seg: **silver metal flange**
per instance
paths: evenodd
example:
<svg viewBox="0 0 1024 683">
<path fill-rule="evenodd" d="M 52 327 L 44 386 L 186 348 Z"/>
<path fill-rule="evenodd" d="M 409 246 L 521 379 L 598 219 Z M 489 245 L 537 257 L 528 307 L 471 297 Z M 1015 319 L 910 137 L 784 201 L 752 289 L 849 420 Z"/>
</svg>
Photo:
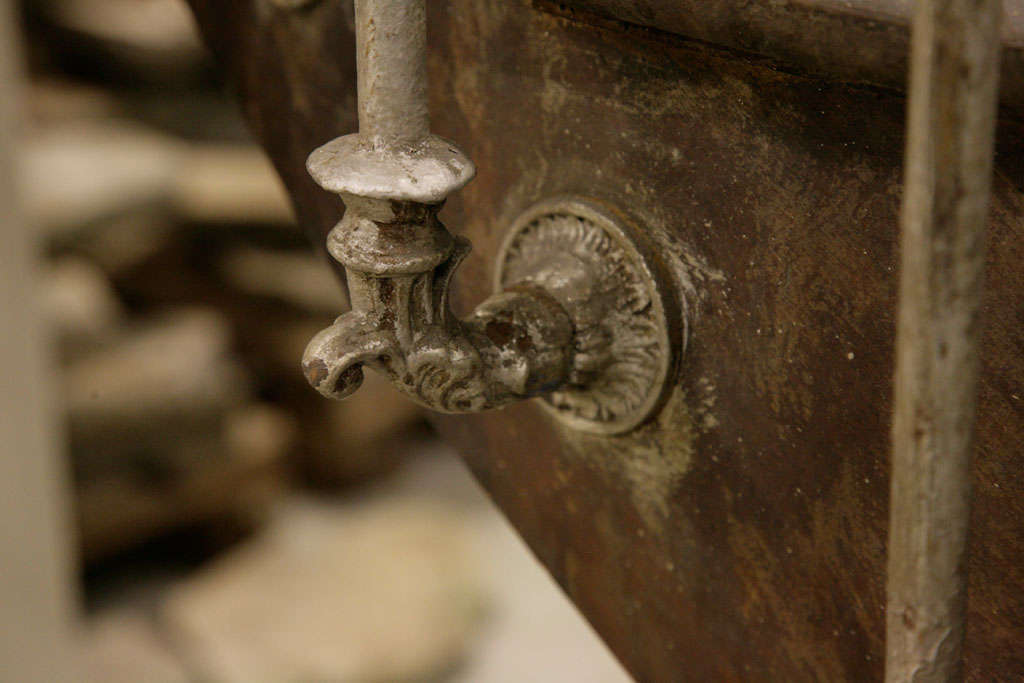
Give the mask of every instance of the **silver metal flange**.
<svg viewBox="0 0 1024 683">
<path fill-rule="evenodd" d="M 434 135 L 428 135 L 418 139 L 380 139 L 371 135 L 353 134 L 338 138 L 316 149 L 307 159 L 307 169 L 318 185 L 331 192 L 368 198 L 389 199 L 432 204 L 441 202 L 472 180 L 476 172 L 474 164 L 453 142 Z"/>
<path fill-rule="evenodd" d="M 615 434 L 629 431 L 648 419 L 661 405 L 675 358 L 669 313 L 682 304 L 668 305 L 669 288 L 658 264 L 628 222 L 611 209 L 595 201 L 576 197 L 564 197 L 544 201 L 531 207 L 514 221 L 498 253 L 495 286 L 497 292 L 529 282 L 543 288 L 563 305 L 574 325 L 572 366 L 567 384 L 541 398 L 542 404 L 561 421 L 576 429 L 601 434 Z M 682 314 L 677 325 L 686 324 Z"/>
</svg>

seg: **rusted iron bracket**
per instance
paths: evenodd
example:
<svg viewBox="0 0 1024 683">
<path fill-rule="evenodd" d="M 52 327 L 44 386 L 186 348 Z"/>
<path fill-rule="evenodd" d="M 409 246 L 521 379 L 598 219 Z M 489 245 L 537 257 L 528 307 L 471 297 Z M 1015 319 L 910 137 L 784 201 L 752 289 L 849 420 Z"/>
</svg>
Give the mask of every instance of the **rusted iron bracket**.
<svg viewBox="0 0 1024 683">
<path fill-rule="evenodd" d="M 603 433 L 625 432 L 645 420 L 658 407 L 673 359 L 656 272 L 613 213 L 592 202 L 571 198 L 544 203 L 527 211 L 513 227 L 499 257 L 497 292 L 462 321 L 449 310 L 448 291 L 453 273 L 470 248 L 468 240 L 452 236 L 436 217 L 447 196 L 469 182 L 476 172 L 471 161 L 454 143 L 430 134 L 426 94 L 426 24 L 424 0 L 356 0 L 356 19 L 360 133 L 339 138 L 314 151 L 306 166 L 323 188 L 340 194 L 346 205 L 346 215 L 328 236 L 328 252 L 346 268 L 352 309 L 311 341 L 302 362 L 309 382 L 326 397 L 344 398 L 360 386 L 364 364 L 387 375 L 396 387 L 424 406 L 443 412 L 476 412 L 543 395 L 552 412 L 578 429 Z"/>
</svg>

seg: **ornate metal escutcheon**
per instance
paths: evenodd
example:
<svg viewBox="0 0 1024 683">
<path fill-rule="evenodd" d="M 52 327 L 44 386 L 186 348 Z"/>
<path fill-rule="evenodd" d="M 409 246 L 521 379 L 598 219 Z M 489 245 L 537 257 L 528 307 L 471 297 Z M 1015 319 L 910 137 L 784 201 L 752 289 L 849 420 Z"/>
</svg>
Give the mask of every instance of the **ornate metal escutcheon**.
<svg viewBox="0 0 1024 683">
<path fill-rule="evenodd" d="M 495 286 L 496 292 L 525 280 L 545 287 L 570 309 L 576 310 L 572 365 L 567 382 L 541 399 L 542 404 L 561 420 L 583 431 L 612 434 L 627 431 L 642 423 L 660 404 L 674 356 L 664 293 L 669 289 L 656 261 L 643 251 L 639 235 L 631 229 L 629 221 L 594 200 L 569 197 L 543 201 L 521 214 L 509 230 L 498 255 Z"/>
<path fill-rule="evenodd" d="M 347 212 L 328 237 L 328 253 L 346 268 L 352 308 L 310 342 L 302 362 L 309 382 L 326 397 L 345 398 L 361 385 L 363 365 L 384 373 L 395 386 L 423 406 L 445 412 L 475 412 L 538 396 L 555 416 L 577 429 L 608 434 L 625 432 L 639 425 L 657 409 L 674 359 L 658 268 L 615 212 L 591 200 L 570 197 L 547 201 L 527 210 L 511 227 L 498 258 L 496 292 L 463 321 L 449 311 L 448 292 L 453 273 L 471 247 L 466 239 L 452 236 L 436 217 L 447 196 L 474 178 L 474 165 L 453 143 L 430 134 L 425 95 L 425 16 L 423 0 L 356 0 L 360 133 L 341 137 L 314 151 L 306 166 L 323 188 L 342 195 Z"/>
</svg>

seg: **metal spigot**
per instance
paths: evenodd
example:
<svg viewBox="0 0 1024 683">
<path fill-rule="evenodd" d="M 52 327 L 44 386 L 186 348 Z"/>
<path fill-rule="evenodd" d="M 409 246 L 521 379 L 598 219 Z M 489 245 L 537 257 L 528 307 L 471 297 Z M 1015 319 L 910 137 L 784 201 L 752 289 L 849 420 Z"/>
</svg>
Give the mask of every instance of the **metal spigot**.
<svg viewBox="0 0 1024 683">
<path fill-rule="evenodd" d="M 363 365 L 384 373 L 396 387 L 422 405 L 442 412 L 474 412 L 545 394 L 549 408 L 579 428 L 601 432 L 618 432 L 634 427 L 656 408 L 672 358 L 664 323 L 665 313 L 651 266 L 614 219 L 592 202 L 568 199 L 569 214 L 534 210 L 511 231 L 499 263 L 499 291 L 461 321 L 449 309 L 448 292 L 453 272 L 471 248 L 467 239 L 451 235 L 436 216 L 447 196 L 473 179 L 475 166 L 455 144 L 430 133 L 427 101 L 425 0 L 355 0 L 360 133 L 341 137 L 312 152 L 306 166 L 319 185 L 341 196 L 347 208 L 343 220 L 328 234 L 327 250 L 346 270 L 352 308 L 309 342 L 302 365 L 309 382 L 326 397 L 345 398 L 361 385 Z"/>
</svg>

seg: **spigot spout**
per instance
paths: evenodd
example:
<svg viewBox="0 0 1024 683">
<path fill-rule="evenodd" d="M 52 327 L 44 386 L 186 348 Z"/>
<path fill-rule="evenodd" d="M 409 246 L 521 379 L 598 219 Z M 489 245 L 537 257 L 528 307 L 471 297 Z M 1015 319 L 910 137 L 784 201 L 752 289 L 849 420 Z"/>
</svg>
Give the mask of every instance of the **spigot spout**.
<svg viewBox="0 0 1024 683">
<path fill-rule="evenodd" d="M 360 133 L 337 138 L 311 153 L 307 170 L 322 187 L 343 197 L 347 212 L 328 237 L 328 253 L 345 267 L 353 309 L 311 340 L 302 363 L 309 382 L 326 397 L 345 398 L 360 386 L 364 365 L 386 375 L 394 386 L 417 402 L 440 412 L 476 412 L 571 388 L 558 399 L 557 410 L 590 430 L 611 432 L 633 427 L 656 407 L 670 360 L 667 344 L 646 332 L 651 298 L 641 300 L 630 293 L 645 288 L 645 264 L 632 265 L 610 231 L 585 217 L 557 222 L 553 231 L 543 226 L 525 226 L 526 247 L 508 252 L 508 260 L 529 262 L 512 269 L 519 275 L 462 321 L 449 311 L 448 292 L 453 271 L 469 250 L 468 240 L 453 237 L 436 216 L 448 195 L 470 182 L 476 171 L 471 161 L 454 143 L 429 133 L 427 93 L 425 0 L 356 0 Z M 624 363 L 612 358 L 611 351 L 622 348 Z M 607 256 L 606 263 L 589 258 Z"/>
</svg>

